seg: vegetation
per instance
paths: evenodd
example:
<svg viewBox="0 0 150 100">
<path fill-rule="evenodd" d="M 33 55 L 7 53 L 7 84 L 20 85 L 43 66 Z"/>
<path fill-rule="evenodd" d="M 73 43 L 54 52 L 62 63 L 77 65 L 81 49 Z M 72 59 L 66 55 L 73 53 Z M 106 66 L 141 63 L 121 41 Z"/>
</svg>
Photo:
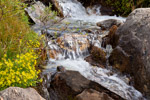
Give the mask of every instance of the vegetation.
<svg viewBox="0 0 150 100">
<path fill-rule="evenodd" d="M 85 6 L 89 6 L 93 5 L 100 4 L 107 7 L 112 8 L 114 13 L 115 14 L 123 16 L 127 16 L 130 12 L 136 8 L 146 7 L 150 7 L 150 0 L 80 0 Z"/>
<path fill-rule="evenodd" d="M 18 54 L 14 60 L 8 59 L 7 60 L 7 55 L 3 55 L 5 56 L 3 57 L 1 62 L 0 63 L 0 70 L 1 68 L 0 75 L 0 90 L 4 89 L 10 86 L 17 86 L 22 87 L 35 86 L 38 81 L 38 79 L 37 81 L 39 71 L 36 71 L 34 66 L 36 66 L 37 62 L 36 63 L 37 55 L 33 52 L 35 51 L 32 51 L 28 52 L 24 54 L 20 54 L 20 55 Z"/>
<path fill-rule="evenodd" d="M 24 87 L 33 86 L 38 82 L 38 78 L 37 76 L 39 72 L 35 70 L 35 65 L 36 65 L 39 54 L 38 52 L 37 54 L 37 50 L 40 46 L 40 39 L 38 35 L 32 31 L 30 29 L 28 25 L 29 24 L 27 16 L 25 16 L 24 8 L 27 6 L 25 4 L 20 2 L 20 0 L 0 0 L 0 81 L 0 90 L 4 89 L 10 86 L 15 86 Z"/>
<path fill-rule="evenodd" d="M 143 7 L 150 7 L 150 0 L 106 0 L 107 7 L 108 6 L 114 7 L 112 8 L 115 10 L 113 10 L 116 14 L 121 15 L 127 16 L 130 12 L 136 8 Z"/>
</svg>

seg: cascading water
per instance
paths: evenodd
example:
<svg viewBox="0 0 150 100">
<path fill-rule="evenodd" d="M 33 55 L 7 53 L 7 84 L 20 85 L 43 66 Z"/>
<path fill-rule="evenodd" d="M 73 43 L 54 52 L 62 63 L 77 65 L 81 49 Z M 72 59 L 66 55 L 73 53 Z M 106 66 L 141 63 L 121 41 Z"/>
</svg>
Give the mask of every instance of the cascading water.
<svg viewBox="0 0 150 100">
<path fill-rule="evenodd" d="M 85 22 L 97 22 L 107 19 L 119 19 L 123 21 L 125 21 L 125 18 L 113 16 L 99 16 L 100 14 L 100 6 L 95 6 L 92 8 L 88 8 L 86 12 L 86 10 L 82 5 L 81 3 L 76 0 L 57 0 L 57 1 L 61 7 L 63 11 L 64 16 L 66 16 L 71 17 L 72 21 L 73 19 L 76 20 L 81 20 Z M 92 10 L 96 10 L 95 14 L 93 14 Z M 89 12 L 89 14 L 85 13 L 88 12 Z"/>
<path fill-rule="evenodd" d="M 50 56 L 48 65 L 47 66 L 46 70 L 50 71 L 55 71 L 57 66 L 62 66 L 66 68 L 68 70 L 72 70 L 79 71 L 82 75 L 88 79 L 96 82 L 107 88 L 112 91 L 124 98 L 128 100 L 143 100 L 142 94 L 135 89 L 131 86 L 129 86 L 127 80 L 126 76 L 119 76 L 119 74 L 114 73 L 109 69 L 105 69 L 98 67 L 94 67 L 84 60 L 85 57 L 89 55 L 88 49 L 90 45 L 94 45 L 100 48 L 101 48 L 101 46 L 102 38 L 103 34 L 93 34 L 83 35 L 76 33 L 72 34 L 64 34 L 60 37 L 55 40 L 50 40 L 48 44 L 49 44 L 49 56 Z M 57 0 L 59 3 L 63 10 L 63 14 L 67 16 L 68 15 L 69 15 L 71 20 L 82 20 L 85 22 L 92 22 L 96 23 L 97 21 L 101 21 L 105 19 L 119 19 L 123 21 L 126 19 L 119 17 L 120 18 L 113 16 L 114 17 L 106 16 L 99 16 L 95 14 L 89 15 L 86 13 L 86 9 L 83 7 L 81 3 L 76 0 Z M 107 51 L 107 58 L 112 50 L 111 51 L 111 46 L 107 46 L 107 49 L 102 48 L 106 53 Z"/>
</svg>

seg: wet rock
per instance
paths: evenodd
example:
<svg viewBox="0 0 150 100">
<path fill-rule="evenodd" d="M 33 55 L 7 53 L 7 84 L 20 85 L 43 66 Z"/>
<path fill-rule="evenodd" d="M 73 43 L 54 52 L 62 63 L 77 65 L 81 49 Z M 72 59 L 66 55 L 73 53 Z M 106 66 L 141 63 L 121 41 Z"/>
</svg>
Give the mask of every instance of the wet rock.
<svg viewBox="0 0 150 100">
<path fill-rule="evenodd" d="M 86 57 L 85 60 L 90 63 L 90 64 L 94 66 L 103 67 L 104 68 L 106 64 L 106 54 L 102 49 L 95 46 L 92 46 L 92 49 L 90 51 L 90 56 Z"/>
<path fill-rule="evenodd" d="M 62 18 L 63 16 L 64 18 L 63 11 L 63 10 L 61 6 L 60 6 L 58 1 L 56 0 L 51 0 L 52 4 L 56 7 L 55 8 Z"/>
<path fill-rule="evenodd" d="M 91 89 L 87 89 L 85 90 L 80 94 L 76 96 L 76 100 L 115 100 L 113 99 L 107 94 L 103 92 L 101 93 L 95 90 Z"/>
<path fill-rule="evenodd" d="M 49 52 L 49 57 L 52 59 L 56 59 L 58 54 L 61 53 L 59 51 L 50 49 Z"/>
<path fill-rule="evenodd" d="M 57 71 L 61 72 L 65 72 L 67 70 L 62 66 L 57 66 Z"/>
<path fill-rule="evenodd" d="M 102 86 L 97 83 L 94 82 L 89 80 L 82 76 L 79 72 L 75 71 L 67 71 L 63 73 L 56 73 L 51 83 L 50 88 L 48 88 L 50 94 L 51 100 L 67 100 L 74 99 L 75 97 L 86 89 L 89 89 L 90 88 L 95 90 L 101 93 L 103 92 L 107 94 L 112 98 L 116 100 L 123 100 L 123 99 L 114 93 L 108 90 Z"/>
<path fill-rule="evenodd" d="M 87 35 L 71 34 L 66 34 L 62 36 L 57 38 L 56 43 L 54 43 L 52 47 L 52 45 L 48 45 L 50 46 L 49 48 L 49 52 L 50 58 L 54 58 L 53 59 L 58 57 L 59 54 L 65 55 L 66 58 L 68 58 L 71 54 L 72 58 L 76 56 L 79 56 L 80 53 L 83 54 L 85 53 L 86 54 L 88 47 L 89 49 L 90 44 L 88 40 Z M 57 47 L 56 45 L 57 43 Z"/>
<path fill-rule="evenodd" d="M 113 19 L 107 19 L 109 20 L 105 20 L 97 23 L 97 26 L 101 27 L 102 30 L 108 30 L 114 25 L 116 25 L 118 27 L 123 24 L 123 22 L 119 20 Z"/>
<path fill-rule="evenodd" d="M 57 41 L 57 42 L 61 48 L 65 49 L 66 50 L 74 50 L 74 51 L 78 49 L 77 45 L 78 43 L 80 48 L 79 49 L 82 51 L 86 50 L 89 46 L 89 41 L 87 39 L 87 35 L 72 34 L 67 34 L 63 35 L 63 36 L 58 38 Z"/>
<path fill-rule="evenodd" d="M 46 100 L 40 96 L 36 91 L 37 90 L 32 89 L 34 88 L 29 88 L 25 89 L 17 87 L 10 87 L 0 92 L 0 100 Z"/>
<path fill-rule="evenodd" d="M 109 59 L 110 63 L 111 64 L 115 67 L 119 69 L 124 72 L 129 73 L 134 77 L 134 79 L 135 85 L 134 83 L 135 88 L 142 92 L 143 93 L 148 96 L 150 96 L 150 62 L 149 64 L 150 60 L 150 23 L 150 8 L 141 8 L 133 11 L 129 16 L 124 24 L 120 27 L 119 28 L 116 33 L 119 37 L 118 41 L 118 45 L 113 51 Z"/>
<path fill-rule="evenodd" d="M 118 28 L 116 25 L 113 25 L 110 29 L 108 35 L 106 35 L 106 36 L 102 38 L 102 47 L 106 48 L 106 45 L 110 45 L 108 44 L 112 45 L 113 49 L 114 48 L 117 46 L 118 38 L 119 38 L 117 34 L 116 36 L 116 32 Z"/>
<path fill-rule="evenodd" d="M 37 2 L 33 5 L 25 9 L 25 10 L 33 21 L 37 24 L 42 24 L 39 18 L 41 18 L 39 17 L 43 14 L 45 7 L 45 5 L 41 2 L 39 1 Z"/>
</svg>

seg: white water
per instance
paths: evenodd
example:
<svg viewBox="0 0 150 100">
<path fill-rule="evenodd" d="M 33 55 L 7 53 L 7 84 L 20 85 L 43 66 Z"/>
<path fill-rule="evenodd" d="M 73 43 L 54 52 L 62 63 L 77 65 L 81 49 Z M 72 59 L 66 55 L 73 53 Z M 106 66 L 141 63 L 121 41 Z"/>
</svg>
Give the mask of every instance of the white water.
<svg viewBox="0 0 150 100">
<path fill-rule="evenodd" d="M 81 20 L 85 22 L 96 22 L 94 23 L 98 22 L 108 19 L 117 19 L 123 21 L 125 21 L 125 18 L 121 17 L 111 16 L 99 16 L 100 14 L 100 10 L 97 9 L 101 8 L 96 6 L 94 8 L 90 9 L 91 8 L 87 9 L 87 12 L 91 13 L 90 14 L 90 15 L 86 13 L 86 9 L 83 7 L 81 3 L 76 0 L 56 0 L 58 1 L 60 6 L 62 7 L 64 16 L 72 17 L 70 18 L 76 20 Z M 94 9 L 97 11 L 94 15 L 92 11 L 92 10 Z"/>
<path fill-rule="evenodd" d="M 100 84 L 110 90 L 114 92 L 124 98 L 128 100 L 141 100 L 142 96 L 142 94 L 136 90 L 131 86 L 128 85 L 122 80 L 120 78 L 117 74 L 110 75 L 111 71 L 110 71 L 106 69 L 99 68 L 91 66 L 90 64 L 81 58 L 79 58 L 75 60 L 70 59 L 58 60 L 51 60 L 50 66 L 49 64 L 48 68 L 50 68 L 60 66 L 62 66 L 66 68 L 68 70 L 70 70 L 79 71 L 81 74 L 82 75 L 88 79 L 96 82 Z"/>
<path fill-rule="evenodd" d="M 72 50 L 68 50 L 60 47 L 57 43 L 49 42 L 49 48 L 52 50 L 60 51 L 59 54 L 60 55 L 55 55 L 57 59 L 53 59 L 49 58 L 49 64 L 47 65 L 47 69 L 56 69 L 57 66 L 62 66 L 69 70 L 79 71 L 82 75 L 88 79 L 96 82 L 107 88 L 112 91 L 119 95 L 127 100 L 143 100 L 142 95 L 142 94 L 135 89 L 134 88 L 134 87 L 128 85 L 126 81 L 128 81 L 126 77 L 127 76 L 119 76 L 118 74 L 112 73 L 111 69 L 105 69 L 97 67 L 92 66 L 87 62 L 84 59 L 84 57 L 88 55 L 88 50 L 81 51 L 79 48 L 80 48 L 80 44 L 78 44 L 77 40 L 73 40 L 71 36 L 69 36 L 71 37 L 63 40 L 68 43 L 68 47 L 72 47 L 71 48 L 74 46 L 76 47 L 76 50 L 70 49 Z M 108 19 L 118 19 L 124 21 L 125 21 L 125 18 L 113 16 L 97 16 L 101 13 L 99 12 L 98 12 L 94 14 L 90 13 L 92 15 L 88 15 L 86 12 L 86 9 L 83 7 L 81 3 L 80 3 L 76 0 L 56 0 L 60 3 L 59 4 L 63 9 L 63 14 L 69 17 L 68 19 L 75 20 L 81 20 L 85 22 L 92 22 L 96 23 L 96 22 Z M 94 39 L 94 38 L 93 34 L 92 36 L 88 37 L 87 38 L 91 44 L 93 44 L 98 47 L 101 48 L 101 38 L 100 40 Z M 111 49 L 107 49 L 103 51 L 109 52 L 107 56 L 108 57 L 110 52 L 112 51 Z M 108 48 L 111 48 L 109 45 Z"/>
</svg>

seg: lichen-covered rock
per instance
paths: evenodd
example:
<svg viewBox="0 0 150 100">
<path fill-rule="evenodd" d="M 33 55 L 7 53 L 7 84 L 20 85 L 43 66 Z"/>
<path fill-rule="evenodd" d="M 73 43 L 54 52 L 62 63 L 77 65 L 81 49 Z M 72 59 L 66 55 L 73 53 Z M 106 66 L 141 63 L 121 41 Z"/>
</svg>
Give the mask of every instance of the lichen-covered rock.
<svg viewBox="0 0 150 100">
<path fill-rule="evenodd" d="M 130 73 L 134 78 L 135 85 L 134 83 L 134 85 L 136 89 L 137 89 L 148 96 L 148 95 L 150 96 L 150 55 L 150 8 L 141 8 L 133 11 L 128 17 L 125 23 L 120 27 L 119 28 L 116 33 L 119 37 L 118 41 L 118 45 L 113 51 L 111 55 L 109 60 L 112 65 L 117 68 L 124 72 Z"/>
<path fill-rule="evenodd" d="M 31 88 L 23 89 L 24 88 L 14 87 L 10 87 L 0 92 L 0 100 L 46 100 L 40 96 L 35 89 Z"/>
</svg>

